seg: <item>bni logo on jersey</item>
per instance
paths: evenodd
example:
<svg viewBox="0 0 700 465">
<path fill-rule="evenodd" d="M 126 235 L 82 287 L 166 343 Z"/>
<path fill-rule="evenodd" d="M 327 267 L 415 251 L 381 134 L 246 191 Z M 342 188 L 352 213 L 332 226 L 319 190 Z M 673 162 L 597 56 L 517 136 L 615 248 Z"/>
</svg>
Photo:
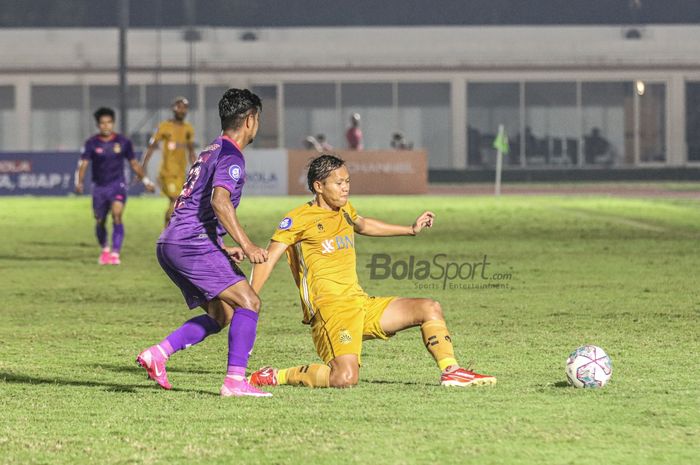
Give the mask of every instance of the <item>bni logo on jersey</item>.
<svg viewBox="0 0 700 465">
<path fill-rule="evenodd" d="M 236 181 L 240 180 L 241 174 L 241 167 L 238 165 L 232 165 L 229 169 L 229 174 L 232 179 Z"/>
</svg>

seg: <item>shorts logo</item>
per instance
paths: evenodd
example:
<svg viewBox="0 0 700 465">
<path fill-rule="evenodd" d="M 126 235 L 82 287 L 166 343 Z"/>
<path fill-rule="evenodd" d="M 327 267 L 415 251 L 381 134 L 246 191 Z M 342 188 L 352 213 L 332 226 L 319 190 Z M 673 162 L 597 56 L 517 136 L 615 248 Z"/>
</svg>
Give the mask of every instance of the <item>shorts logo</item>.
<svg viewBox="0 0 700 465">
<path fill-rule="evenodd" d="M 292 225 L 293 221 L 290 217 L 286 217 L 279 223 L 278 228 L 281 230 L 285 230 L 289 229 Z"/>
<path fill-rule="evenodd" d="M 229 169 L 228 171 L 230 176 L 234 181 L 238 181 L 240 179 L 241 175 L 241 167 L 237 165 L 232 165 Z"/>
<path fill-rule="evenodd" d="M 347 330 L 342 330 L 339 335 L 339 340 L 341 344 L 346 345 L 351 343 L 352 341 L 352 337 L 349 331 Z"/>
</svg>

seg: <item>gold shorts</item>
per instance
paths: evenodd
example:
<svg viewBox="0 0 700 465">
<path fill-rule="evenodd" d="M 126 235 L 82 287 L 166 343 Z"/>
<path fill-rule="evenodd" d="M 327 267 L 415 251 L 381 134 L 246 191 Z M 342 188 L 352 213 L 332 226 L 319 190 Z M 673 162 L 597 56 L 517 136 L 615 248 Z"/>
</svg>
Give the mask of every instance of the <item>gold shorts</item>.
<svg viewBox="0 0 700 465">
<path fill-rule="evenodd" d="M 365 296 L 346 301 L 334 302 L 318 308 L 312 323 L 312 337 L 318 354 L 325 363 L 341 355 L 356 354 L 361 364 L 362 341 L 369 339 L 388 339 L 391 335 L 384 332 L 380 325 L 380 320 L 386 308 L 397 297 L 375 297 Z"/>
<path fill-rule="evenodd" d="M 161 174 L 158 179 L 161 189 L 162 194 L 166 196 L 171 199 L 175 199 L 178 197 L 182 190 L 185 179 L 184 176 L 179 176 L 165 175 Z"/>
</svg>

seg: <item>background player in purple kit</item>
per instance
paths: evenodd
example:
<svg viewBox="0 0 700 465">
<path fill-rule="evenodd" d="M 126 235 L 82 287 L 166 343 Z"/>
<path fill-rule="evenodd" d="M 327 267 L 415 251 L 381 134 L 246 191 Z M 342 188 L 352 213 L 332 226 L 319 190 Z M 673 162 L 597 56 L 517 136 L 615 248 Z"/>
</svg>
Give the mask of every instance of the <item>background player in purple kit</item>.
<svg viewBox="0 0 700 465">
<path fill-rule="evenodd" d="M 190 309 L 201 307 L 206 313 L 189 320 L 159 343 L 144 350 L 137 356 L 137 362 L 147 370 L 149 377 L 165 389 L 171 389 L 164 365 L 173 353 L 198 343 L 230 324 L 228 338 L 229 344 L 227 373 L 221 391 L 221 396 L 272 396 L 248 384 L 245 375 L 249 356 L 255 341 L 260 301 L 236 263 L 246 257 L 253 263 L 259 264 L 267 260 L 267 251 L 252 243 L 240 225 L 236 213 L 245 180 L 245 162 L 241 150 L 252 142 L 257 133 L 262 106 L 259 97 L 246 89 L 229 89 L 218 103 L 223 134 L 203 150 L 190 170 L 169 223 L 157 242 L 157 258 L 162 268 L 180 289 Z M 225 247 L 222 238 L 227 232 L 241 247 Z"/>
<path fill-rule="evenodd" d="M 124 237 L 124 226 L 122 222 L 122 215 L 127 198 L 127 191 L 124 173 L 124 159 L 128 160 L 131 168 L 149 192 L 154 192 L 154 185 L 145 175 L 134 154 L 131 141 L 124 136 L 114 132 L 115 113 L 112 109 L 101 107 L 94 114 L 99 133 L 89 138 L 85 143 L 79 164 L 75 189 L 77 194 L 82 194 L 84 189 L 84 178 L 89 162 L 92 161 L 93 201 L 94 216 L 96 220 L 96 234 L 99 245 L 102 249 L 98 263 L 102 265 L 109 264 L 120 265 L 120 253 Z M 106 223 L 107 214 L 111 211 L 113 221 L 112 248 L 108 247 Z"/>
</svg>

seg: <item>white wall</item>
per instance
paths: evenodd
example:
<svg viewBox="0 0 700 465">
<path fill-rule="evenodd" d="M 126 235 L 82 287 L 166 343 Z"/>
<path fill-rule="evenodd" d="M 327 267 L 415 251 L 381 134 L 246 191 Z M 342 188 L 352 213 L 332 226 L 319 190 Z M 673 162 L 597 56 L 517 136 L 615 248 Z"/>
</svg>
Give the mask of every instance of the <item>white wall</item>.
<svg viewBox="0 0 700 465">
<path fill-rule="evenodd" d="M 452 85 L 451 154 L 439 154 L 439 166 L 465 167 L 466 140 L 462 128 L 466 128 L 464 88 L 466 82 L 581 80 L 644 80 L 668 84 L 667 131 L 668 164 L 685 165 L 685 80 L 700 80 L 700 26 L 689 25 L 677 26 L 656 25 L 640 28 L 643 37 L 637 41 L 624 39 L 625 27 L 596 26 L 554 27 L 541 26 L 489 27 L 297 28 L 251 30 L 259 36 L 256 42 L 241 41 L 240 37 L 247 29 L 201 28 L 202 41 L 191 45 L 183 41 L 181 30 L 130 30 L 128 37 L 129 83 L 136 84 L 195 82 L 203 93 L 203 86 L 245 86 L 260 84 L 282 85 L 291 82 L 446 82 Z M 13 85 L 15 90 L 17 133 L 10 146 L 19 149 L 30 148 L 33 126 L 29 89 L 35 84 L 117 84 L 117 29 L 0 29 L 0 85 Z M 199 134 L 204 134 L 205 110 L 201 96 L 198 107 L 192 109 L 191 118 Z M 87 107 L 84 120 L 86 138 L 93 127 Z M 284 140 L 285 120 L 280 111 L 280 140 Z M 188 62 L 189 55 L 193 57 L 192 68 Z"/>
<path fill-rule="evenodd" d="M 195 65 L 200 73 L 217 69 L 280 70 L 312 68 L 321 69 L 370 69 L 389 70 L 399 68 L 426 70 L 465 68 L 474 69 L 508 68 L 513 70 L 543 67 L 615 68 L 636 67 L 655 69 L 667 67 L 691 67 L 697 70 L 700 53 L 700 26 L 690 25 L 674 26 L 658 25 L 641 27 L 642 39 L 626 41 L 623 27 L 597 26 L 556 27 L 538 26 L 496 27 L 463 27 L 301 28 L 252 30 L 259 36 L 255 42 L 240 41 L 244 29 L 202 28 L 202 42 L 195 43 Z M 101 70 L 115 67 L 117 60 L 117 29 L 1 29 L 0 37 L 0 61 L 4 72 L 20 72 L 26 70 Z M 188 46 L 179 30 L 153 30 L 133 29 L 128 34 L 129 66 L 139 68 L 153 68 L 159 61 L 163 67 L 180 68 L 188 64 Z"/>
</svg>

